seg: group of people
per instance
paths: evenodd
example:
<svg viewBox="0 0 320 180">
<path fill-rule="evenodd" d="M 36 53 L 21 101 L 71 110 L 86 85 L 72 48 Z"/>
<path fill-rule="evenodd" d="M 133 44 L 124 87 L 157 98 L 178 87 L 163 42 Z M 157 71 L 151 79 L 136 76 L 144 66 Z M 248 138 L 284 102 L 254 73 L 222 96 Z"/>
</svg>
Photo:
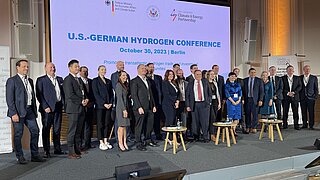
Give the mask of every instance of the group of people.
<svg viewBox="0 0 320 180">
<path fill-rule="evenodd" d="M 68 135 L 67 139 L 69 159 L 79 159 L 90 148 L 94 147 L 91 142 L 93 119 L 97 121 L 97 135 L 100 150 L 107 150 L 113 148 L 109 141 L 110 130 L 114 128 L 119 151 L 124 152 L 132 150 L 127 143 L 128 139 L 135 141 L 137 150 L 146 151 L 148 146 L 157 148 L 158 144 L 151 135 L 154 131 L 156 140 L 162 140 L 161 127 L 164 119 L 164 126 L 175 126 L 178 121 L 188 128 L 185 138 L 206 142 L 215 141 L 216 130 L 212 123 L 226 119 L 236 124 L 240 123 L 244 134 L 257 133 L 258 119 L 259 113 L 266 118 L 275 118 L 283 120 L 283 129 L 288 128 L 288 114 L 290 103 L 292 108 L 294 121 L 294 128 L 299 131 L 298 118 L 298 102 L 301 104 L 303 124 L 302 128 L 308 128 L 313 129 L 315 100 L 318 94 L 318 82 L 317 77 L 310 74 L 310 66 L 306 65 L 303 69 L 304 74 L 300 76 L 295 76 L 293 66 L 288 66 L 286 75 L 282 77 L 276 76 L 276 67 L 271 66 L 268 71 L 263 71 L 260 78 L 256 76 L 256 71 L 253 67 L 249 69 L 249 77 L 242 79 L 238 77 L 240 69 L 236 68 L 228 74 L 228 78 L 225 83 L 224 77 L 219 74 L 219 65 L 213 65 L 210 71 L 201 71 L 195 63 L 190 66 L 190 76 L 184 78 L 184 73 L 179 64 L 174 64 L 172 69 L 166 71 L 163 78 L 159 75 L 154 74 L 154 63 L 143 64 L 137 65 L 137 76 L 132 79 L 124 69 L 124 62 L 120 61 L 116 63 L 117 71 L 112 74 L 110 80 L 106 76 L 107 67 L 101 64 L 98 68 L 98 76 L 93 79 L 88 78 L 88 67 L 80 66 L 78 60 L 72 60 L 68 62 L 69 75 L 64 78 L 55 75 L 56 69 L 54 63 L 46 63 L 45 68 L 46 74 L 36 79 L 35 88 L 32 79 L 28 77 L 28 60 L 19 60 L 16 64 L 17 74 L 6 81 L 6 97 L 8 108 L 8 115 L 12 120 L 14 131 L 14 147 L 18 163 L 22 164 L 26 163 L 22 149 L 21 141 L 24 124 L 28 127 L 31 135 L 30 147 L 31 151 L 31 161 L 41 162 L 45 161 L 38 153 L 39 128 L 36 121 L 37 115 L 36 98 L 39 102 L 39 109 L 42 121 L 42 136 L 45 158 L 50 158 L 50 130 L 53 126 L 53 134 L 54 154 L 66 154 L 61 149 L 60 138 L 62 111 L 66 112 L 68 119 Z M 224 108 L 228 114 L 223 116 Z M 232 129 L 236 135 L 236 129 Z"/>
</svg>

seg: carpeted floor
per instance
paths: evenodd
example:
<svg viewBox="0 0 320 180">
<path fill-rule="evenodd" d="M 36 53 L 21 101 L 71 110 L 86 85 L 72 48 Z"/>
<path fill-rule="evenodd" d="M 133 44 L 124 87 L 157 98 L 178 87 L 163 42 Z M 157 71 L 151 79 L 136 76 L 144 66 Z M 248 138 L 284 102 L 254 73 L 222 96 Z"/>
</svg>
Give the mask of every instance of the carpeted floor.
<svg viewBox="0 0 320 180">
<path fill-rule="evenodd" d="M 287 157 L 320 151 L 313 147 L 314 140 L 320 137 L 320 130 L 305 130 L 297 131 L 291 128 L 282 131 L 284 140 L 283 142 L 279 141 L 277 134 L 275 137 L 275 142 L 272 144 L 265 133 L 263 140 L 258 140 L 259 133 L 246 135 L 240 133 L 236 145 L 232 145 L 231 148 L 227 148 L 225 143 L 221 143 L 217 146 L 211 142 L 207 144 L 199 142 L 186 143 L 187 150 L 185 153 L 180 146 L 177 154 L 173 155 L 171 145 L 166 153 L 163 149 L 164 140 L 159 142 L 160 146 L 155 148 L 148 147 L 148 151 L 144 152 L 137 151 L 133 145 L 133 151 L 127 152 L 119 152 L 117 148 L 110 150 L 102 151 L 97 148 L 90 149 L 88 154 L 83 155 L 81 159 L 77 160 L 71 160 L 67 159 L 67 155 L 55 156 L 43 163 L 36 163 L 30 162 L 26 165 L 20 165 L 16 163 L 15 157 L 14 153 L 0 155 L 0 179 L 18 179 L 47 180 L 52 179 L 56 180 L 87 179 L 113 179 L 114 171 L 116 166 L 130 164 L 138 162 L 147 161 L 152 169 L 151 173 L 154 174 L 162 172 L 167 172 L 182 169 L 186 169 L 188 174 L 229 167 L 253 163 Z M 30 161 L 30 153 L 26 151 L 24 156 Z"/>
</svg>

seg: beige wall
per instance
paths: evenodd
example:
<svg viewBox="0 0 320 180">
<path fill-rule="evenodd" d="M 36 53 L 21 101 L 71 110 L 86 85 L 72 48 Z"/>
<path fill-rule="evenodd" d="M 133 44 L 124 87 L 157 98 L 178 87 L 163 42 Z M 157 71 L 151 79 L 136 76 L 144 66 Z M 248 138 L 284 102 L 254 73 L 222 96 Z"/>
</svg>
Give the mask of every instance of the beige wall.
<svg viewBox="0 0 320 180">
<path fill-rule="evenodd" d="M 306 56 L 305 60 L 310 60 L 310 62 L 305 62 L 305 64 L 307 64 L 311 65 L 313 75 L 314 74 L 320 75 L 320 19 L 320 11 L 319 9 L 320 5 L 320 1 L 318 0 L 303 0 L 304 16 L 304 53 Z"/>
<path fill-rule="evenodd" d="M 11 42 L 11 38 L 10 21 L 10 1 L 8 0 L 0 0 L 0 45 L 3 46 L 10 46 Z"/>
</svg>

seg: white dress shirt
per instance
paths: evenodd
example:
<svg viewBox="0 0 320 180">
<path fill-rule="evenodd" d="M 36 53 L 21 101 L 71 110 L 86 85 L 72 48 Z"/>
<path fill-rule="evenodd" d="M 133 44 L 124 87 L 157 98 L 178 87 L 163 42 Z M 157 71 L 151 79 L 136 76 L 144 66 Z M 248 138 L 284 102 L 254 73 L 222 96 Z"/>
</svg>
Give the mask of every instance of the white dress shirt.
<svg viewBox="0 0 320 180">
<path fill-rule="evenodd" d="M 143 78 L 142 76 L 138 75 L 144 83 L 147 88 L 148 89 L 149 89 L 148 82 L 147 83 L 147 78 L 145 77 Z"/>
<path fill-rule="evenodd" d="M 194 80 L 194 90 L 195 100 L 196 102 L 203 101 L 204 101 L 204 95 L 203 86 L 201 80 Z M 201 87 L 202 99 L 200 100 L 199 101 L 198 92 L 198 82 L 199 82 Z"/>
<path fill-rule="evenodd" d="M 289 85 L 289 92 L 293 91 L 292 90 L 293 78 L 293 74 L 291 77 L 288 75 L 287 74 L 288 79 L 287 77 Z"/>
<path fill-rule="evenodd" d="M 53 77 L 49 75 L 47 75 L 51 81 L 54 86 L 55 89 L 57 102 L 60 102 L 61 100 L 61 93 L 60 89 L 59 84 L 56 78 L 56 75 L 53 76 L 55 77 Z"/>
<path fill-rule="evenodd" d="M 26 90 L 27 94 L 27 104 L 29 107 L 32 103 L 32 88 L 28 79 L 29 77 L 27 75 L 25 76 L 22 75 L 18 73 L 18 74 L 22 81 Z"/>
</svg>

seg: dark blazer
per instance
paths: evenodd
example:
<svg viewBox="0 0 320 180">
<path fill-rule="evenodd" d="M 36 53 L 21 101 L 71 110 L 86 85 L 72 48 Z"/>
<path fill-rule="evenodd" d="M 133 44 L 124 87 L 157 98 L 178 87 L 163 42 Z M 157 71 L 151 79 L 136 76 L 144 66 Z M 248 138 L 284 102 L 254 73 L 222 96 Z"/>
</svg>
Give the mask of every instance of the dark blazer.
<svg viewBox="0 0 320 180">
<path fill-rule="evenodd" d="M 176 87 L 178 91 L 176 91 L 174 87 L 171 85 L 169 81 L 165 80 L 163 80 L 162 85 L 163 102 L 162 105 L 163 105 L 163 109 L 165 109 L 165 107 L 170 106 L 174 108 L 174 105 L 177 100 L 179 100 L 179 93 L 180 95 L 179 89 L 180 88 Z"/>
<path fill-rule="evenodd" d="M 186 99 L 185 103 L 186 107 L 190 107 L 192 112 L 193 111 L 194 111 L 195 102 L 194 89 L 194 82 L 196 81 L 192 81 L 190 82 L 189 82 L 187 87 L 186 94 Z M 201 81 L 203 86 L 204 98 L 205 103 L 206 103 L 209 107 L 212 99 L 212 92 L 209 86 L 209 84 L 208 80 L 203 78 Z"/>
<path fill-rule="evenodd" d="M 89 102 L 87 106 L 90 106 L 87 108 L 91 108 L 89 109 L 93 110 L 94 106 L 93 107 L 95 100 L 95 98 L 93 93 L 92 84 L 92 79 L 88 78 L 87 79 L 89 87 L 89 92 L 88 92 L 86 87 L 85 84 L 81 78 L 80 76 L 79 79 L 81 83 L 82 81 L 84 92 L 85 90 L 86 98 L 89 99 Z"/>
<path fill-rule="evenodd" d="M 275 86 L 274 93 L 277 98 L 277 99 L 282 100 L 283 100 L 283 82 L 281 77 L 277 76 L 275 76 Z M 271 83 L 272 83 L 270 75 L 268 78 Z"/>
<path fill-rule="evenodd" d="M 224 92 L 225 86 L 225 84 L 224 77 L 220 75 L 218 75 L 218 80 L 217 84 L 218 86 L 219 94 L 222 100 L 226 99 L 225 90 Z"/>
<path fill-rule="evenodd" d="M 93 93 L 95 100 L 95 108 L 100 109 L 105 109 L 104 104 L 113 104 L 113 99 L 114 101 L 112 86 L 111 80 L 108 79 L 104 77 L 106 83 L 104 83 L 102 79 L 99 77 L 97 77 L 92 80 L 92 87 Z"/>
<path fill-rule="evenodd" d="M 16 114 L 20 117 L 25 117 L 27 114 L 27 98 L 28 98 L 24 83 L 21 79 L 19 75 L 18 74 L 14 76 L 9 78 L 6 83 L 6 100 L 8 108 L 7 116 L 11 118 L 12 116 Z M 34 90 L 33 80 L 30 78 L 28 78 L 28 82 L 30 83 L 32 90 L 32 109 L 35 115 L 36 117 L 37 115 L 36 102 Z"/>
<path fill-rule="evenodd" d="M 152 91 L 155 103 L 158 108 L 162 103 L 162 77 L 159 75 L 155 75 L 154 73 L 154 78 L 153 80 L 151 77 L 147 79 L 151 80 L 149 82 L 151 83 Z"/>
<path fill-rule="evenodd" d="M 63 86 L 65 97 L 65 109 L 66 113 L 81 113 L 83 109 L 82 100 L 87 98 L 87 97 L 86 93 L 82 94 L 82 90 L 85 92 L 83 88 L 84 86 L 82 81 L 80 79 L 78 83 L 73 75 L 70 74 L 64 78 Z"/>
<path fill-rule="evenodd" d="M 142 80 L 139 76 L 138 76 L 131 80 L 130 85 L 131 95 L 133 102 L 133 110 L 136 111 L 141 107 L 145 110 L 152 110 L 153 107 L 155 107 L 155 104 L 152 92 L 151 84 L 147 77 L 147 80 L 149 88 L 148 89 Z"/>
<path fill-rule="evenodd" d="M 300 92 L 300 100 L 308 99 L 312 99 L 313 100 L 317 99 L 318 93 L 319 93 L 318 84 L 318 80 L 316 76 L 310 74 L 309 77 L 309 79 L 307 84 L 305 87 L 304 80 L 304 75 L 301 75 L 300 78 L 302 86 L 302 88 Z"/>
<path fill-rule="evenodd" d="M 301 80 L 300 80 L 299 76 L 297 76 L 293 75 L 293 82 L 291 92 L 294 92 L 295 94 L 293 98 L 292 99 L 292 100 L 296 101 L 300 101 L 299 94 L 302 88 Z M 283 95 L 285 100 L 292 98 L 289 96 L 287 96 L 287 94 L 290 90 L 288 79 L 288 77 L 289 76 L 285 75 L 283 77 L 282 75 L 283 85 Z"/>
<path fill-rule="evenodd" d="M 191 73 L 187 78 L 186 76 L 186 81 L 189 82 L 193 81 L 194 79 L 194 78 Z"/>
<path fill-rule="evenodd" d="M 49 75 L 44 75 L 38 78 L 37 77 L 36 86 L 36 95 L 38 100 L 40 104 L 39 109 L 40 112 L 44 112 L 45 109 L 49 107 L 52 110 L 50 111 L 54 111 L 55 109 L 56 103 L 57 101 L 55 87 L 54 85 L 48 76 Z M 62 104 L 64 104 L 64 100 L 63 83 L 63 78 L 58 76 L 56 76 L 57 84 L 55 84 L 59 86 L 60 90 Z"/>
<path fill-rule="evenodd" d="M 261 79 L 257 77 L 254 78 L 253 96 L 253 100 L 255 105 L 257 105 L 259 101 L 263 101 L 264 95 L 264 85 Z M 248 97 L 249 89 L 248 89 L 250 77 L 246 77 L 244 80 L 244 90 L 243 94 L 245 102 L 246 104 L 248 101 Z"/>
</svg>

